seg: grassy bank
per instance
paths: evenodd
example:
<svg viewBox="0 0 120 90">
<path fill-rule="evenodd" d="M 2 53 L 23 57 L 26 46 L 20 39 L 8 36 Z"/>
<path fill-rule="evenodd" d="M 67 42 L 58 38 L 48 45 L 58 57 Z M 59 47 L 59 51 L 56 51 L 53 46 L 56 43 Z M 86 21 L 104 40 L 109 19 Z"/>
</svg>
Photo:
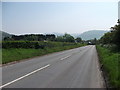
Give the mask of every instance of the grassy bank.
<svg viewBox="0 0 120 90">
<path fill-rule="evenodd" d="M 99 55 L 101 64 L 103 64 L 103 70 L 106 74 L 107 79 L 108 78 L 107 82 L 108 80 L 108 84 L 110 87 L 119 88 L 120 88 L 120 53 L 114 53 L 108 49 L 106 48 L 100 47 L 102 46 L 97 46 L 97 50 Z"/>
<path fill-rule="evenodd" d="M 52 48 L 48 47 L 44 48 L 45 49 L 41 49 L 27 48 L 29 49 L 23 48 L 14 48 L 2 49 L 2 64 L 8 63 L 11 62 L 20 60 L 30 58 L 32 57 L 44 55 L 49 53 L 56 52 L 64 50 L 66 50 L 78 47 L 83 46 L 85 45 L 83 44 L 74 44 L 72 45 L 65 46 L 61 46 L 51 47 Z"/>
</svg>

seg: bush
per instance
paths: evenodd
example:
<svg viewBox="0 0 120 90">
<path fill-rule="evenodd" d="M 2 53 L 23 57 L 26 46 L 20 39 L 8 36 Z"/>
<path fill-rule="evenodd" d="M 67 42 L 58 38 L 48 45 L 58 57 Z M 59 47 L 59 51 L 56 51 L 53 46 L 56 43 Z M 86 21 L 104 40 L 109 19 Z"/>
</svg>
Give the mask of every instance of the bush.
<svg viewBox="0 0 120 90">
<path fill-rule="evenodd" d="M 39 48 L 43 49 L 46 45 L 44 42 L 32 41 L 3 41 L 2 44 L 2 48 L 6 48 L 4 49 L 11 48 L 33 48 L 38 49 Z"/>
<path fill-rule="evenodd" d="M 2 44 L 2 48 L 6 49 L 13 48 L 27 48 L 40 49 L 48 48 L 59 47 L 70 46 L 77 45 L 79 45 L 75 43 L 63 42 L 52 42 L 48 41 L 50 42 L 46 41 L 47 42 L 41 41 L 3 41 Z"/>
</svg>

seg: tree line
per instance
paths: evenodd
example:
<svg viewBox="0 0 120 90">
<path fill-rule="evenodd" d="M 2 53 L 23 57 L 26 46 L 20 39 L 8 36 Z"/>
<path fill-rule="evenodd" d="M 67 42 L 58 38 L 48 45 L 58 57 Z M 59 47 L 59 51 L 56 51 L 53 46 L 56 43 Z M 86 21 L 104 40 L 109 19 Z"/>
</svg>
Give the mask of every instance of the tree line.
<svg viewBox="0 0 120 90">
<path fill-rule="evenodd" d="M 10 37 L 6 37 L 5 36 L 4 41 L 11 41 L 9 40 L 14 41 L 16 40 L 17 42 L 18 40 L 25 41 L 39 41 L 50 40 L 54 40 L 55 39 L 55 35 L 53 34 L 49 34 L 45 35 L 41 34 L 26 34 L 24 35 L 13 35 Z"/>
<path fill-rule="evenodd" d="M 69 34 L 66 33 L 62 36 L 57 36 L 53 34 L 45 34 L 47 35 L 41 34 L 32 34 L 18 35 L 13 35 L 10 37 L 5 37 L 3 41 L 52 41 L 65 42 L 82 42 L 82 39 L 79 37 L 75 38 Z"/>
<path fill-rule="evenodd" d="M 119 48 L 120 50 L 120 20 L 118 20 L 117 24 L 114 26 L 109 29 L 111 29 L 110 32 L 104 34 L 99 41 L 99 43 L 103 44 L 116 45 L 118 49 Z"/>
</svg>

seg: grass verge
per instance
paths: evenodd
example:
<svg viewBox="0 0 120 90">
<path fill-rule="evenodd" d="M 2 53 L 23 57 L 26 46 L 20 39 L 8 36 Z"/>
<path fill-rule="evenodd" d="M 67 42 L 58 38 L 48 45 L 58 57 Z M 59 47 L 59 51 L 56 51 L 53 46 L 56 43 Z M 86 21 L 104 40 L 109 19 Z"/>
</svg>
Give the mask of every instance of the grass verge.
<svg viewBox="0 0 120 90">
<path fill-rule="evenodd" d="M 116 88 L 120 88 L 120 53 L 115 53 L 106 48 L 100 47 L 102 46 L 97 46 L 97 50 L 99 55 L 100 61 L 103 66 L 103 72 L 107 75 L 104 77 L 107 77 L 108 85 L 109 87 Z"/>
<path fill-rule="evenodd" d="M 60 47 L 54 47 L 50 48 L 38 49 L 30 49 L 16 48 L 2 49 L 2 64 L 5 64 L 10 62 L 17 61 L 24 59 L 31 58 L 37 56 L 45 55 L 45 54 L 61 51 L 66 50 L 79 47 L 82 46 L 84 46 L 84 44 L 78 44 L 74 45 Z"/>
</svg>

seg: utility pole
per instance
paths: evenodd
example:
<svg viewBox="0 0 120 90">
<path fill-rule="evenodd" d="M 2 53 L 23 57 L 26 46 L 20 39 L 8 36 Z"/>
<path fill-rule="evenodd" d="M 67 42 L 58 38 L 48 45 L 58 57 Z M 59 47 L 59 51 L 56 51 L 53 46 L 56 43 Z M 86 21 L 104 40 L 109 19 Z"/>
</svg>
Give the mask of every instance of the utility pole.
<svg viewBox="0 0 120 90">
<path fill-rule="evenodd" d="M 117 22 L 119 26 L 120 24 L 120 0 L 118 3 L 118 22 Z"/>
</svg>

